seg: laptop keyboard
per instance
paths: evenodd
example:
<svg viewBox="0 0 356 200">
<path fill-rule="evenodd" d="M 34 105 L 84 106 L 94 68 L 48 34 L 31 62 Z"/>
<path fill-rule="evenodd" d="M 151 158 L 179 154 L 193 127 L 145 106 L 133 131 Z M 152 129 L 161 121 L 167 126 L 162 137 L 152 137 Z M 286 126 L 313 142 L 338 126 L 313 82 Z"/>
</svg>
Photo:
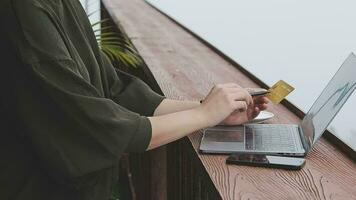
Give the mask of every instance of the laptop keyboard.
<svg viewBox="0 0 356 200">
<path fill-rule="evenodd" d="M 248 149 L 260 151 L 281 151 L 292 152 L 300 150 L 301 144 L 299 137 L 298 127 L 291 125 L 282 125 L 251 125 L 245 126 L 245 133 Z"/>
</svg>

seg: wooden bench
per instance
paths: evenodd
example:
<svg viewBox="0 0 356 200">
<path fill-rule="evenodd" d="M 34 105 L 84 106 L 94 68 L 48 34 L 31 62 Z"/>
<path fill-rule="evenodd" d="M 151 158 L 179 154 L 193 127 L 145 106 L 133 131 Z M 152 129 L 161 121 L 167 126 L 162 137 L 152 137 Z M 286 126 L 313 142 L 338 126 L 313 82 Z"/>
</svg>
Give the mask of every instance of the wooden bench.
<svg viewBox="0 0 356 200">
<path fill-rule="evenodd" d="M 305 167 L 299 171 L 292 171 L 241 166 L 229 166 L 225 164 L 227 156 L 221 155 L 208 155 L 199 153 L 199 144 L 202 136 L 201 132 L 196 132 L 181 140 L 147 153 L 142 156 L 145 161 L 132 161 L 133 175 L 137 186 L 136 191 L 138 199 L 290 199 L 356 199 L 356 170 L 355 161 L 346 155 L 329 140 L 322 138 L 306 158 L 307 162 Z M 115 22 L 120 22 L 145 61 L 148 67 L 147 73 L 156 81 L 158 88 L 169 98 L 178 99 L 197 100 L 203 98 L 215 83 L 235 82 L 244 87 L 260 87 L 255 81 L 240 69 L 165 16 L 160 13 L 142 0 L 102 0 L 103 4 Z M 301 120 L 295 113 L 283 105 L 270 105 L 268 110 L 277 115 L 268 123 L 297 123 Z M 142 175 L 142 171 L 147 171 L 148 175 Z"/>
</svg>

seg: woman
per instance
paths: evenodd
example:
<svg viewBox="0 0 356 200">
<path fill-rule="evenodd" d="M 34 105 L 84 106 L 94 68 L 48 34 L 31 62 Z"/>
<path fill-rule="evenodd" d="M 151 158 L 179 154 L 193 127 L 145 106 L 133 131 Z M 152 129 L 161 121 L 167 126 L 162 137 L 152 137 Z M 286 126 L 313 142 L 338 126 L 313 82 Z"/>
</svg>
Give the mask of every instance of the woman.
<svg viewBox="0 0 356 200">
<path fill-rule="evenodd" d="M 266 109 L 267 99 L 263 97 L 253 99 L 246 90 L 233 83 L 222 84 L 214 87 L 201 104 L 196 102 L 170 100 L 153 92 L 148 86 L 138 79 L 120 71 L 115 71 L 108 59 L 99 49 L 89 22 L 78 0 L 3 0 L 1 7 L 3 16 L 10 25 L 3 33 L 10 43 L 4 58 L 9 63 L 3 66 L 7 73 L 2 73 L 2 81 L 11 83 L 11 89 L 5 86 L 1 101 L 2 113 L 7 116 L 5 121 L 1 121 L 2 135 L 1 146 L 5 148 L 1 153 L 0 199 L 50 199 L 83 200 L 96 199 L 100 200 L 109 199 L 111 186 L 116 178 L 118 159 L 124 152 L 139 152 L 155 148 L 183 137 L 196 130 L 222 123 L 227 124 L 241 124 L 257 116 L 260 110 Z"/>
</svg>

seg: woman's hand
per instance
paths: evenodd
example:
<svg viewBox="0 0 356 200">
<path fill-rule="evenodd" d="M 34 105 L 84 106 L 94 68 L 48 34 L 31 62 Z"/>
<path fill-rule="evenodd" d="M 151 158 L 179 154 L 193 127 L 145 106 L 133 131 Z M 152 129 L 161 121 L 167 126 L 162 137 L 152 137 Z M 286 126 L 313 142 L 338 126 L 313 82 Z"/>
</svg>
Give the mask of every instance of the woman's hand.
<svg viewBox="0 0 356 200">
<path fill-rule="evenodd" d="M 214 126 L 225 120 L 229 124 L 237 122 L 241 122 L 247 119 L 252 117 L 256 114 L 255 110 L 251 111 L 252 106 L 254 109 L 254 102 L 250 94 L 246 90 L 242 88 L 238 85 L 233 83 L 226 84 L 220 84 L 215 86 L 204 100 L 200 108 L 206 117 L 207 122 L 209 126 Z M 243 116 L 237 116 L 241 114 Z"/>
<path fill-rule="evenodd" d="M 208 127 L 214 126 L 220 123 L 228 124 L 232 125 L 244 123 L 258 115 L 259 111 L 266 108 L 267 99 L 264 97 L 258 97 L 252 98 L 250 94 L 247 91 L 236 84 L 231 83 L 229 84 L 223 84 L 215 86 L 210 92 L 202 104 L 191 102 L 184 102 L 186 103 L 170 100 L 164 100 L 158 107 L 155 112 L 155 116 L 147 118 L 150 120 L 152 131 L 152 137 L 148 149 L 152 149 L 176 140 L 185 136 L 197 130 Z"/>
<path fill-rule="evenodd" d="M 268 101 L 267 97 L 261 96 L 257 97 L 253 97 L 253 104 L 249 104 L 251 105 L 243 112 L 241 112 L 237 110 L 230 114 L 227 118 L 222 121 L 222 124 L 229 125 L 237 125 L 245 123 L 257 117 L 261 110 L 265 110 L 269 101 Z"/>
</svg>

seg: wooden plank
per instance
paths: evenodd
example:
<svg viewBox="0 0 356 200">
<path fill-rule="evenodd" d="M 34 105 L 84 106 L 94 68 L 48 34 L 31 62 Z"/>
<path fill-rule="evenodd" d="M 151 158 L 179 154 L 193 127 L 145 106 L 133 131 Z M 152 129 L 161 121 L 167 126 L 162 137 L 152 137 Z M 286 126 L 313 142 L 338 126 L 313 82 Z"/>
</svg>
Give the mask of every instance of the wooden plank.
<svg viewBox="0 0 356 200">
<path fill-rule="evenodd" d="M 196 100 L 203 98 L 215 83 L 235 82 L 245 87 L 258 87 L 258 85 L 212 50 L 174 23 L 141 0 L 102 0 L 113 19 L 119 20 L 143 57 L 163 92 L 168 98 Z M 219 194 L 224 199 L 350 199 L 356 199 L 356 169 L 355 162 L 351 160 L 323 138 L 317 144 L 307 158 L 307 165 L 300 171 L 291 171 L 240 166 L 229 166 L 225 164 L 225 156 L 199 154 L 198 149 L 201 138 L 201 133 L 197 132 L 189 136 L 189 141 L 196 154 L 194 155 L 202 164 L 202 169 L 207 173 Z M 268 122 L 272 123 L 296 123 L 301 120 L 282 105 L 275 106 L 271 105 L 269 111 L 275 113 L 276 117 Z"/>
</svg>

